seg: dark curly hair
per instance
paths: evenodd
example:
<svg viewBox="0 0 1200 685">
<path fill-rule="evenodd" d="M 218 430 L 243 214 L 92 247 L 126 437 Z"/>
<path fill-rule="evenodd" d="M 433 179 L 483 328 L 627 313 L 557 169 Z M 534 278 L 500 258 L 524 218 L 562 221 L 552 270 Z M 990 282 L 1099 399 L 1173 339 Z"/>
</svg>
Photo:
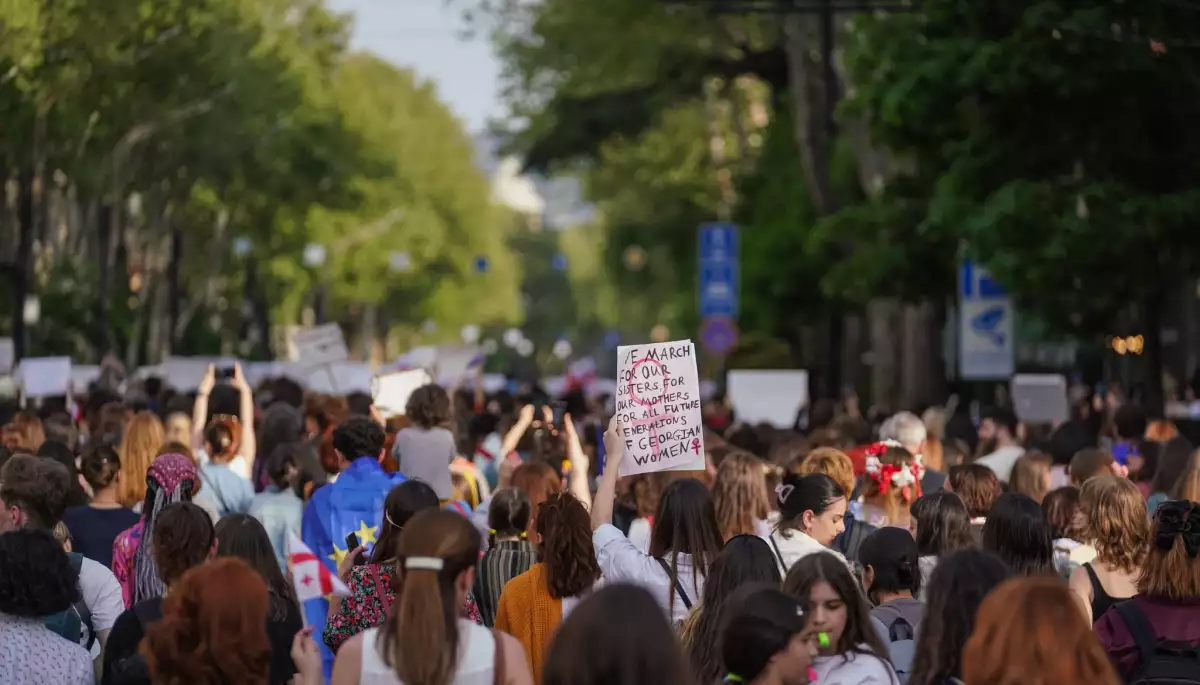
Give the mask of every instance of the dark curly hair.
<svg viewBox="0 0 1200 685">
<path fill-rule="evenodd" d="M 416 389 L 409 398 L 406 407 L 406 415 L 411 421 L 413 425 L 426 429 L 437 427 L 445 427 L 451 422 L 452 410 L 449 396 L 443 388 L 435 384 L 429 384 Z"/>
<path fill-rule="evenodd" d="M 149 628 L 139 650 L 146 662 L 152 681 L 161 685 L 258 685 L 267 681 L 271 649 L 265 629 L 268 612 L 268 588 L 260 574 L 239 558 L 221 558 L 189 570 L 163 601 L 163 619 Z"/>
<path fill-rule="evenodd" d="M 0 473 L 0 498 L 9 506 L 18 508 L 29 518 L 25 526 L 49 531 L 61 520 L 66 509 L 71 490 L 71 478 L 68 469 L 58 462 L 19 453 L 7 461 Z"/>
<path fill-rule="evenodd" d="M 17 530 L 0 535 L 0 613 L 27 618 L 36 618 L 64 611 L 80 599 L 77 577 L 61 544 L 50 533 L 39 530 Z"/>
<path fill-rule="evenodd" d="M 340 453 L 347 462 L 351 462 L 360 457 L 378 458 L 383 451 L 386 440 L 386 436 L 382 428 L 370 418 L 358 416 L 354 416 L 347 419 L 334 430 L 332 436 L 332 443 L 335 450 Z"/>
<path fill-rule="evenodd" d="M 581 502 L 568 492 L 561 492 L 549 497 L 540 507 L 536 521 L 536 531 L 541 538 L 540 547 L 541 557 L 546 569 L 550 595 L 558 599 L 575 596 L 591 588 L 600 577 L 601 573 L 592 541 L 591 520 L 587 510 Z"/>
<path fill-rule="evenodd" d="M 158 516 L 153 528 L 153 557 L 163 583 L 170 586 L 180 579 L 188 570 L 205 562 L 216 540 L 215 531 L 210 516 L 198 506 L 189 502 L 178 502 L 165 507 Z"/>
</svg>

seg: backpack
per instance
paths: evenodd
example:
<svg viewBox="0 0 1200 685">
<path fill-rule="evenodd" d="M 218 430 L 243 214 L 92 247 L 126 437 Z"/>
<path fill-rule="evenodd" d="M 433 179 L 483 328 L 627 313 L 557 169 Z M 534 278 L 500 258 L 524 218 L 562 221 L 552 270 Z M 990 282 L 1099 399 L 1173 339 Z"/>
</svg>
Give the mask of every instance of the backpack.
<svg viewBox="0 0 1200 685">
<path fill-rule="evenodd" d="M 888 650 L 888 656 L 893 665 L 901 683 L 905 683 L 915 655 L 916 639 L 916 629 L 897 607 L 884 604 L 873 609 L 870 616 L 884 628 L 880 633 Z"/>
<path fill-rule="evenodd" d="M 66 610 L 45 617 L 42 622 L 53 632 L 75 643 L 87 648 L 90 652 L 96 641 L 96 632 L 93 624 L 91 611 L 82 598 Z M 83 555 L 76 553 L 67 554 L 78 585 L 83 561 Z"/>
<path fill-rule="evenodd" d="M 1117 614 L 1127 627 L 1140 653 L 1140 665 L 1126 685 L 1200 685 L 1200 644 L 1158 639 L 1153 627 L 1145 615 L 1131 599 L 1117 603 L 1114 608 Z"/>
<path fill-rule="evenodd" d="M 151 681 L 147 664 L 138 650 L 133 653 L 114 659 L 111 665 L 107 665 L 103 680 L 108 685 L 150 685 Z M 149 626 L 158 618 L 147 615 L 151 605 L 161 606 L 153 602 L 141 602 L 133 606 L 133 611 L 139 623 L 140 630 L 143 637 L 147 634 Z"/>
</svg>

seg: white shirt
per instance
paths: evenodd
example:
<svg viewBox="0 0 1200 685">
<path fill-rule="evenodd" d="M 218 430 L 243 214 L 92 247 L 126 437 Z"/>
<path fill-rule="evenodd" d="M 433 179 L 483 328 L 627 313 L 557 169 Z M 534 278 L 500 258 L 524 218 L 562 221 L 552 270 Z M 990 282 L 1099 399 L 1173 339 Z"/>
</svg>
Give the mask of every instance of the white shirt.
<svg viewBox="0 0 1200 685">
<path fill-rule="evenodd" d="M 818 656 L 813 659 L 812 666 L 817 675 L 815 682 L 821 685 L 899 685 L 899 679 L 890 665 L 869 652 L 869 648 L 866 644 L 858 646 L 861 651 L 850 652 L 829 656 Z"/>
<path fill-rule="evenodd" d="M 688 614 L 690 610 L 687 604 L 696 605 L 702 593 L 704 578 L 702 574 L 693 574 L 692 555 L 680 553 L 676 562 L 678 586 L 675 592 L 671 592 L 671 579 L 660 563 L 654 558 L 643 553 L 618 529 L 610 524 L 605 524 L 593 532 L 593 540 L 599 565 L 606 583 L 616 583 L 625 582 L 641 586 L 653 594 L 672 621 L 682 621 Z M 669 569 L 671 561 L 669 554 L 665 560 Z M 687 602 L 683 602 L 683 595 L 687 596 Z"/>
<path fill-rule="evenodd" d="M 1026 451 L 1020 445 L 1011 445 L 1002 447 L 991 453 L 976 460 L 975 462 L 986 466 L 995 472 L 1000 481 L 1005 483 L 1009 482 L 1013 468 L 1016 462 Z"/>
<path fill-rule="evenodd" d="M 471 621 L 458 619 L 459 641 L 458 664 L 451 685 L 492 685 L 494 681 L 494 671 L 496 639 L 492 631 Z M 385 664 L 378 650 L 377 643 L 378 627 L 366 630 L 363 635 L 360 685 L 404 685 L 393 669 Z"/>
<path fill-rule="evenodd" d="M 764 538 L 770 547 L 777 561 L 782 576 L 786 576 L 791 567 L 802 558 L 812 554 L 824 552 L 835 556 L 849 567 L 849 563 L 841 553 L 825 546 L 818 542 L 810 536 L 798 530 L 792 530 L 787 533 L 773 532 Z"/>
<path fill-rule="evenodd" d="M 631 523 L 628 535 L 628 538 L 642 554 L 649 554 L 650 545 L 652 534 L 652 527 L 648 519 L 644 518 L 637 518 Z"/>
<path fill-rule="evenodd" d="M 59 636 L 46 627 L 40 619 L 18 617 L 0 613 L 0 683 L 7 685 L 93 685 L 94 677 L 92 658 L 85 648 Z"/>
</svg>

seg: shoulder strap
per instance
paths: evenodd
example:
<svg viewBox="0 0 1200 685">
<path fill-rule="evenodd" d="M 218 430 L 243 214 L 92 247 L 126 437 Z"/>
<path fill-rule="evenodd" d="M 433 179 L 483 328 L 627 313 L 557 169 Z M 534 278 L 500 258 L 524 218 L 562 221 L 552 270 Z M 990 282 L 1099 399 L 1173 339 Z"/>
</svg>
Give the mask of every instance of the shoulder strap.
<svg viewBox="0 0 1200 685">
<path fill-rule="evenodd" d="M 386 616 L 390 608 L 390 602 L 388 598 L 387 593 L 382 583 L 379 571 L 380 566 L 376 564 L 370 564 L 368 567 L 370 571 L 375 587 L 376 594 L 383 608 L 383 613 Z"/>
<path fill-rule="evenodd" d="M 226 515 L 230 514 L 237 513 L 229 508 L 225 500 L 224 494 L 221 488 L 215 486 L 212 481 L 205 476 L 205 470 L 201 467 L 198 471 L 200 478 L 206 489 L 215 492 L 220 508 Z"/>
<path fill-rule="evenodd" d="M 494 685 L 505 685 L 506 681 L 506 666 L 503 642 L 499 631 L 492 629 L 492 633 L 494 640 L 494 658 L 493 669 Z"/>
<path fill-rule="evenodd" d="M 692 606 L 691 600 L 676 576 L 671 570 L 669 565 L 662 558 L 654 557 L 654 558 L 664 570 L 668 577 L 669 581 L 674 585 L 676 590 L 686 609 L 691 610 Z"/>
<path fill-rule="evenodd" d="M 71 606 L 78 617 L 82 627 L 87 632 L 87 642 L 86 647 L 90 650 L 97 638 L 91 610 L 82 596 L 82 585 L 81 576 L 84 557 L 81 553 L 69 552 L 68 556 L 72 569 L 76 576 L 81 592 L 80 599 Z"/>
<path fill-rule="evenodd" d="M 774 537 L 774 533 L 771 533 L 768 537 L 768 541 L 769 541 L 776 557 L 785 575 L 789 570 Z"/>
<path fill-rule="evenodd" d="M 1145 615 L 1136 605 L 1133 600 L 1126 600 L 1115 604 L 1115 610 L 1128 629 L 1140 653 L 1141 663 L 1145 664 L 1150 661 L 1155 651 L 1157 640 L 1153 627 Z"/>
</svg>

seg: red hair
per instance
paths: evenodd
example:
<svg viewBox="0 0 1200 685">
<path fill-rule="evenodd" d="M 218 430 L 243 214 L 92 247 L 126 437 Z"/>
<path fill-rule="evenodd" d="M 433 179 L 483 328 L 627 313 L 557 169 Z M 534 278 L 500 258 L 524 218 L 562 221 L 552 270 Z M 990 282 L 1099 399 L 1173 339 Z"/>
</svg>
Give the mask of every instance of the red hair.
<svg viewBox="0 0 1200 685">
<path fill-rule="evenodd" d="M 1054 576 L 1033 576 L 1009 580 L 997 587 L 984 601 L 978 611 L 973 632 L 963 651 L 963 681 L 970 685 L 1119 685 L 1119 681 L 1106 653 L 1080 611 L 1065 582 Z"/>
<path fill-rule="evenodd" d="M 562 481 L 551 465 L 538 461 L 530 461 L 522 464 L 513 471 L 511 482 L 512 486 L 522 491 L 528 496 L 531 503 L 531 514 L 528 528 L 529 532 L 533 532 L 538 509 L 549 497 L 562 491 Z"/>
<path fill-rule="evenodd" d="M 188 570 L 164 600 L 162 621 L 150 627 L 139 649 L 146 661 L 152 680 L 160 685 L 261 685 L 267 682 L 271 650 L 266 631 L 268 611 L 268 591 L 261 575 L 240 558 L 224 557 Z"/>
</svg>

